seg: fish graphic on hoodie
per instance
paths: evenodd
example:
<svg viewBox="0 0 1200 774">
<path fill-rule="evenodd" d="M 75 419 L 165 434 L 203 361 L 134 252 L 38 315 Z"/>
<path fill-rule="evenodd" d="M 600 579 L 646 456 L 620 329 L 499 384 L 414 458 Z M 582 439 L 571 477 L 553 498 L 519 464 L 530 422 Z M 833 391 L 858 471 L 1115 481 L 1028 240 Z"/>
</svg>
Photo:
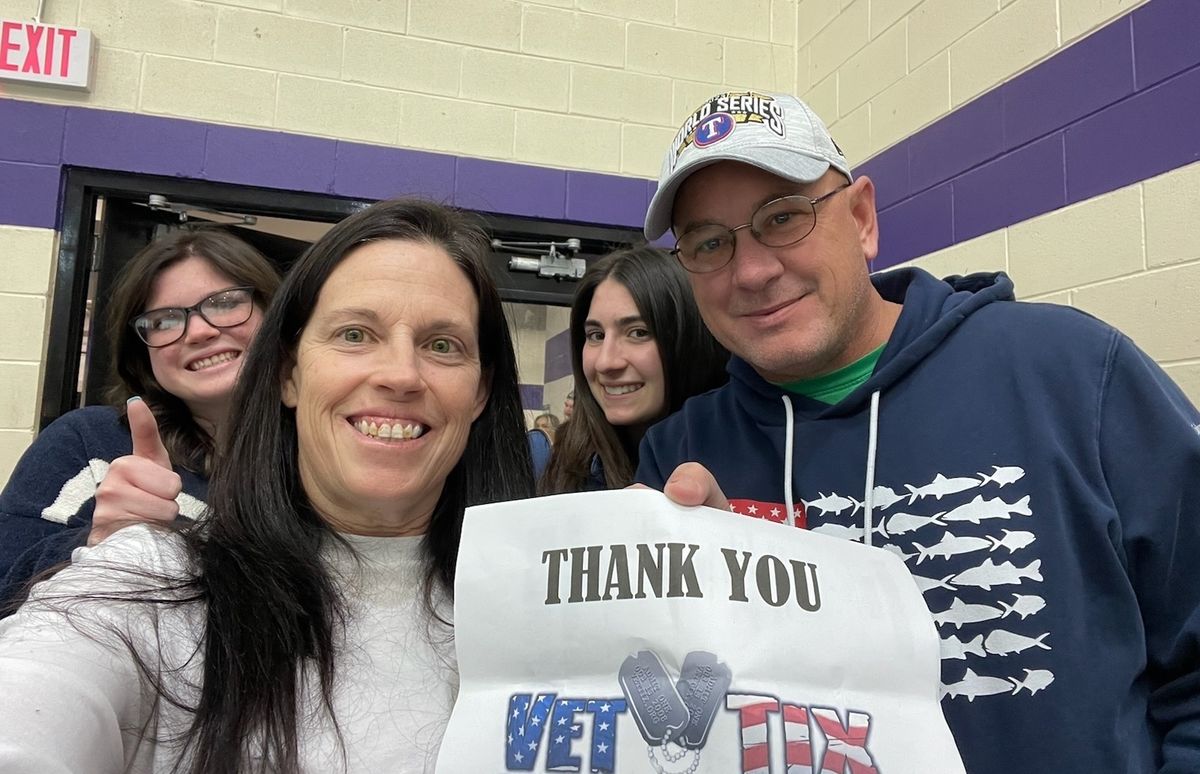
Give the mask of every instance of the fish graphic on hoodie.
<svg viewBox="0 0 1200 774">
<path fill-rule="evenodd" d="M 834 406 L 793 394 L 763 380 L 744 360 L 731 359 L 729 385 L 688 401 L 682 410 L 649 430 L 641 447 L 637 480 L 658 489 L 679 463 L 696 460 L 712 471 L 736 513 L 786 524 L 790 505 L 795 526 L 880 547 L 898 555 L 910 570 L 942 639 L 942 705 L 969 772 L 984 774 L 1018 771 L 1200 771 L 1200 750 L 1185 740 L 1200 737 L 1200 574 L 1180 556 L 1200 556 L 1200 438 L 1193 429 L 1200 416 L 1175 384 L 1120 332 L 1075 309 L 1014 302 L 1012 284 L 1002 273 L 941 281 L 918 269 L 901 269 L 872 277 L 883 298 L 904 304 L 899 320 L 869 380 Z M 791 470 L 784 470 L 789 416 L 792 424 Z M 1053 732 L 1069 716 L 1072 733 Z"/>
</svg>

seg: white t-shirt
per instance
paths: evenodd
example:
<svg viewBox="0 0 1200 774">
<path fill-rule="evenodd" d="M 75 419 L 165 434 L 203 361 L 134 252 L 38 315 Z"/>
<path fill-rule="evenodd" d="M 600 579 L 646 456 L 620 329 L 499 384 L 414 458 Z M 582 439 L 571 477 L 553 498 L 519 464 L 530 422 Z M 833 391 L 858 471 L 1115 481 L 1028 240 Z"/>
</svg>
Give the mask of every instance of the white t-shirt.
<svg viewBox="0 0 1200 774">
<path fill-rule="evenodd" d="M 186 561 L 179 538 L 142 526 L 126 528 L 94 548 L 76 550 L 75 564 L 34 588 L 30 601 L 13 616 L 0 621 L 0 772 L 77 772 L 154 774 L 173 770 L 180 750 L 171 740 L 188 732 L 192 714 L 162 701 L 154 718 L 154 695 L 116 631 L 129 639 L 151 666 L 163 665 L 166 687 L 187 703 L 194 702 L 202 674 L 203 649 L 197 649 L 204 613 L 198 604 L 175 606 L 93 600 L 73 605 L 71 624 L 53 607 L 55 599 L 112 589 L 131 589 L 143 582 L 113 567 L 134 567 L 169 576 L 182 576 Z M 425 607 L 419 537 L 373 538 L 346 536 L 358 557 L 336 544 L 323 551 L 349 603 L 345 639 L 337 632 L 339 646 L 332 700 L 337 729 L 319 703 L 319 687 L 307 683 L 298 716 L 300 765 L 304 772 L 432 772 L 439 744 L 457 692 L 458 681 L 451 628 L 431 617 Z M 450 619 L 450 601 L 441 597 L 436 603 L 442 618 Z"/>
</svg>

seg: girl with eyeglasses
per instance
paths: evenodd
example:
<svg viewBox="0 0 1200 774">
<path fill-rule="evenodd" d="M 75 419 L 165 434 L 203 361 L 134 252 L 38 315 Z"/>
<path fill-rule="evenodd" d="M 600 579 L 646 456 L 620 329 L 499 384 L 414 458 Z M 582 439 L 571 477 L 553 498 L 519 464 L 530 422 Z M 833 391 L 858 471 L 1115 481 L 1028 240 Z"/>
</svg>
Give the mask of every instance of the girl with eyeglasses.
<svg viewBox="0 0 1200 774">
<path fill-rule="evenodd" d="M 544 494 L 619 488 L 630 484 L 637 465 L 639 442 L 650 425 L 680 409 L 687 398 L 722 385 L 728 378 L 724 368 L 729 355 L 712 337 L 701 319 L 684 270 L 666 251 L 646 246 L 616 251 L 591 265 L 578 286 L 571 311 L 570 330 L 572 366 L 576 388 L 571 419 L 560 426 L 551 458 L 539 486 Z"/>
<path fill-rule="evenodd" d="M 43 430 L 18 463 L 0 497 L 0 616 L 11 611 L 23 596 L 30 579 L 69 560 L 73 548 L 99 542 L 121 526 L 135 521 L 170 521 L 179 516 L 195 517 L 202 511 L 216 444 L 229 412 L 231 396 L 244 355 L 258 329 L 262 313 L 279 284 L 279 273 L 259 251 L 224 230 L 203 227 L 173 232 L 149 244 L 122 269 L 107 305 L 107 334 L 111 342 L 113 383 L 107 394 L 109 405 L 85 407 L 65 414 Z M 131 437 L 130 414 L 136 429 L 145 427 L 152 411 L 160 433 L 142 430 L 140 437 Z"/>
</svg>

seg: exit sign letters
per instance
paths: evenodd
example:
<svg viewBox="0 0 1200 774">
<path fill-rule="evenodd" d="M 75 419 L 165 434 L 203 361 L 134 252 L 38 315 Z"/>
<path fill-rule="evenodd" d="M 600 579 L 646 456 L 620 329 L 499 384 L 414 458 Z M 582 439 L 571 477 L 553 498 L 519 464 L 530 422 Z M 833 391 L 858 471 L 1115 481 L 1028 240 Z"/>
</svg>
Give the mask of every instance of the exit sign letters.
<svg viewBox="0 0 1200 774">
<path fill-rule="evenodd" d="M 93 38 L 90 30 L 66 27 L 24 20 L 0 19 L 0 80 L 8 80 L 87 89 L 90 85 Z"/>
</svg>

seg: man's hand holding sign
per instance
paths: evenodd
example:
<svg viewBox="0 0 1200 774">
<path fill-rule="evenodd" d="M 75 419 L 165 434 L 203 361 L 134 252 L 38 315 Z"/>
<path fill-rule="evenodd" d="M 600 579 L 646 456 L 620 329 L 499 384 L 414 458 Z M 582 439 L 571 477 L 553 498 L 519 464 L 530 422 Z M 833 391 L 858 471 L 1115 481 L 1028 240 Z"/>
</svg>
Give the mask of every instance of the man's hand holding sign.
<svg viewBox="0 0 1200 774">
<path fill-rule="evenodd" d="M 698 462 L 687 462 L 678 466 L 664 485 L 663 491 L 669 499 L 683 506 L 705 506 L 725 510 L 729 509 L 729 502 L 710 471 Z"/>
</svg>

